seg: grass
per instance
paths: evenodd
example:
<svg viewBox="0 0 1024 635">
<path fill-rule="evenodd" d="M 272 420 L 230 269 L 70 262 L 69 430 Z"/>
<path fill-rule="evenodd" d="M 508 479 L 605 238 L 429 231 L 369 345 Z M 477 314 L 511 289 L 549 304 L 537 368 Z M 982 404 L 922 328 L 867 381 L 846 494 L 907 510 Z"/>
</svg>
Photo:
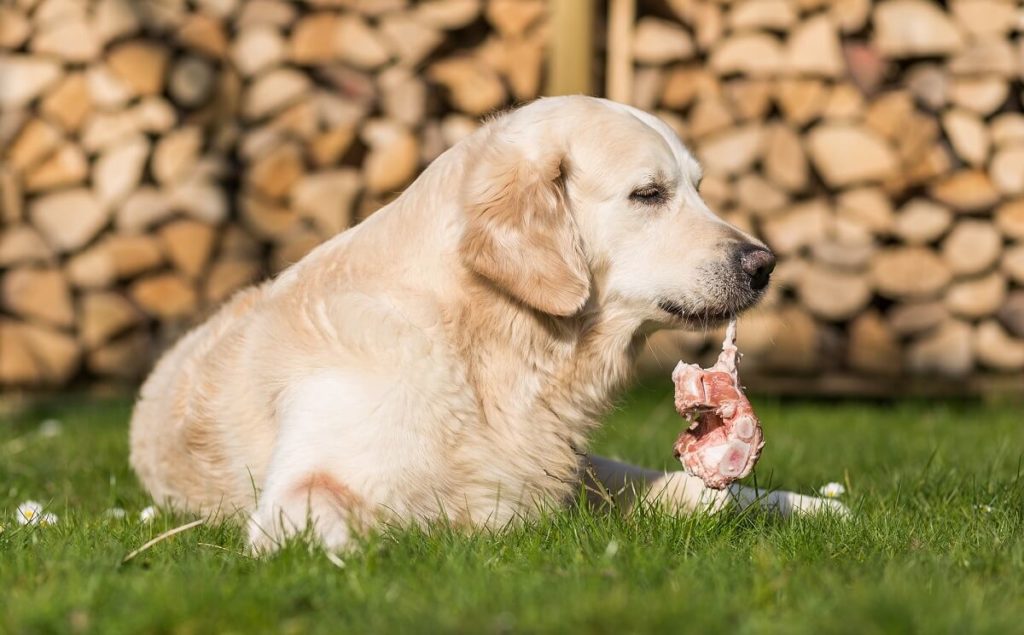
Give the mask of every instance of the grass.
<svg viewBox="0 0 1024 635">
<path fill-rule="evenodd" d="M 138 522 L 138 511 L 149 504 L 126 465 L 127 401 L 67 399 L 0 422 L 0 632 L 202 633 L 213 632 L 363 633 L 368 632 L 493 632 L 966 633 L 1018 633 L 1024 620 L 1024 543 L 1021 539 L 1024 484 L 1020 472 L 1024 434 L 1020 407 L 953 402 L 864 403 L 756 400 L 769 442 L 758 470 L 758 481 L 808 493 L 828 481 L 846 481 L 854 519 L 814 518 L 783 521 L 762 512 L 673 517 L 647 510 L 607 514 L 581 506 L 496 534 L 461 534 L 439 526 L 428 531 L 394 530 L 371 538 L 339 568 L 316 550 L 298 541 L 262 562 L 244 556 L 242 535 L 235 526 L 201 526 L 155 546 L 122 567 L 122 556 L 154 536 L 190 519 L 160 515 L 149 525 Z M 626 459 L 669 468 L 671 444 L 679 426 L 665 385 L 632 392 L 602 431 L 595 449 Z M 60 517 L 55 527 L 20 527 L 13 520 L 15 506 L 25 499 L 39 500 Z M 51 416 L 63 421 L 63 433 L 52 438 L 38 434 L 39 422 Z M 115 505 L 129 510 L 126 519 L 108 519 L 102 512 Z"/>
</svg>

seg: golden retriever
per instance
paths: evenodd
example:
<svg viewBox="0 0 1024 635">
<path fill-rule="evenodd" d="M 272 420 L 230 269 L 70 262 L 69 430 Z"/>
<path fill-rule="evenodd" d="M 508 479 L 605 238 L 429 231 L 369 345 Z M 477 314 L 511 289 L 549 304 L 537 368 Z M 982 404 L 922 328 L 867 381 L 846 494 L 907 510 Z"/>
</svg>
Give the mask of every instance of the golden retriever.
<svg viewBox="0 0 1024 635">
<path fill-rule="evenodd" d="M 584 481 L 630 505 L 634 496 L 660 499 L 679 511 L 757 501 L 785 511 L 817 511 L 831 502 L 778 491 L 762 496 L 746 487 L 714 492 L 683 473 L 646 470 L 587 455 L 588 437 L 629 375 L 645 338 L 656 329 L 697 327 L 721 322 L 758 301 L 775 261 L 764 245 L 716 217 L 697 194 L 702 169 L 668 126 L 650 114 L 605 100 L 577 96 L 543 99 L 492 120 L 434 161 L 400 197 L 364 222 L 322 244 L 272 281 L 239 293 L 211 319 L 188 334 L 162 358 L 142 388 L 131 423 L 131 464 L 156 502 L 208 515 L 239 511 L 249 516 L 249 542 L 255 550 L 273 549 L 285 537 L 308 528 L 328 549 L 343 549 L 357 531 L 380 521 L 427 522 L 441 517 L 468 526 L 500 526 L 572 498 Z"/>
</svg>

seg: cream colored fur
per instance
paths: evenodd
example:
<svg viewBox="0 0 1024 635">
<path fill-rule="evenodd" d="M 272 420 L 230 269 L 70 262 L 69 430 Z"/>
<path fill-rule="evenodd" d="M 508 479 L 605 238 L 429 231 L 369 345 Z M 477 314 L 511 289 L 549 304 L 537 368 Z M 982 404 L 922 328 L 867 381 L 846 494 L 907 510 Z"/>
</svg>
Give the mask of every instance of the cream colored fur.
<svg viewBox="0 0 1024 635">
<path fill-rule="evenodd" d="M 247 514 L 251 547 L 266 550 L 310 523 L 328 549 L 348 545 L 351 532 L 381 521 L 426 522 L 443 517 L 457 524 L 499 526 L 572 498 L 587 475 L 587 438 L 630 373 L 636 352 L 650 332 L 660 327 L 692 327 L 721 320 L 758 300 L 734 270 L 731 247 L 754 240 L 712 215 L 697 193 L 700 167 L 665 124 L 641 111 L 590 97 L 547 98 L 495 119 L 436 160 L 402 196 L 361 224 L 329 240 L 269 283 L 239 293 L 211 319 L 191 332 L 163 357 L 142 389 L 131 424 L 131 463 L 156 502 L 208 515 Z M 722 506 L 729 493 L 707 491 L 695 478 L 634 468 L 594 457 L 590 486 L 631 502 L 633 494 L 660 498 L 679 510 Z M 774 492 L 766 501 L 784 511 L 816 510 L 826 504 L 816 499 Z M 654 183 L 665 194 L 657 203 L 637 202 L 634 191 Z M 732 491 L 742 505 L 758 497 L 747 488 Z M 675 316 L 658 304 L 667 299 L 681 308 Z"/>
</svg>

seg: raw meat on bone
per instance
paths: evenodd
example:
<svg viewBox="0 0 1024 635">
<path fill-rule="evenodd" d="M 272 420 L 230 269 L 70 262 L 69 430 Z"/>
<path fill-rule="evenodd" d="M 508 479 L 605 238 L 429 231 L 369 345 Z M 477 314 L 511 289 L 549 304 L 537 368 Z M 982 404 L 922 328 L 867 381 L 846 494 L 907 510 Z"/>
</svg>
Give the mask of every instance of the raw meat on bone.
<svg viewBox="0 0 1024 635">
<path fill-rule="evenodd" d="M 715 489 L 723 489 L 731 483 L 749 474 L 756 462 L 764 444 L 761 426 L 739 384 L 737 367 L 736 322 L 734 318 L 728 325 L 721 352 L 715 365 L 706 370 L 695 364 L 679 363 L 671 374 L 675 387 L 675 408 L 691 424 L 678 438 L 675 445 L 675 454 L 687 472 L 702 479 L 706 486 Z"/>
</svg>

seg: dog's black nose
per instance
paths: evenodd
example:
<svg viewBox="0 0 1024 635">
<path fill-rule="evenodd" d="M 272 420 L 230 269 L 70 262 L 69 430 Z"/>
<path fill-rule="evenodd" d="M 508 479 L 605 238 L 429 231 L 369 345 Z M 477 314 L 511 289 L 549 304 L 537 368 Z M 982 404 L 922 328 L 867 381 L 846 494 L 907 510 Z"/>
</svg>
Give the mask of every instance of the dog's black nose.
<svg viewBox="0 0 1024 635">
<path fill-rule="evenodd" d="M 767 286 L 772 272 L 776 264 L 776 260 L 772 252 L 762 246 L 746 243 L 737 248 L 737 253 L 741 270 L 749 276 L 751 289 L 760 291 Z"/>
</svg>

